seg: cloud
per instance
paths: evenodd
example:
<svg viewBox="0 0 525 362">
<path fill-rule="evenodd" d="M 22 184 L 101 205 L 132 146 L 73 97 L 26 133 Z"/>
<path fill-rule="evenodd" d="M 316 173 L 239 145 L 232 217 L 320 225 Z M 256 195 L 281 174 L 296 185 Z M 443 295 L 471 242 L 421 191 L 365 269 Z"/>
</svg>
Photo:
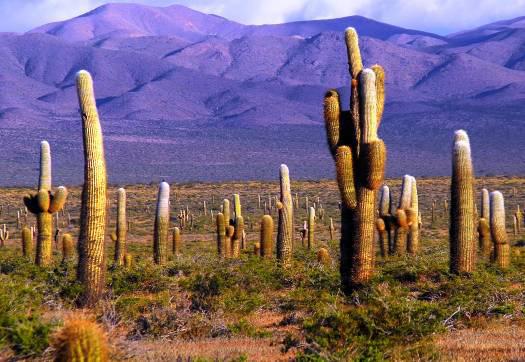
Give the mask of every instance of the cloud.
<svg viewBox="0 0 525 362">
<path fill-rule="evenodd" d="M 332 0 L 248 0 L 175 0 L 176 2 L 204 12 L 217 14 L 242 23 L 249 24 L 277 23 L 298 20 L 336 18 L 352 15 L 360 15 L 395 25 L 444 34 L 467 29 L 495 21 L 525 15 L 525 0 L 354 0 L 350 1 Z M 4 14 L 0 27 L 0 31 L 24 31 L 49 22 L 63 20 L 79 15 L 107 2 L 98 0 L 0 0 L 0 14 Z M 172 5 L 173 0 L 139 0 L 135 2 L 158 6 Z M 112 0 L 112 2 L 129 2 L 134 0 Z"/>
</svg>

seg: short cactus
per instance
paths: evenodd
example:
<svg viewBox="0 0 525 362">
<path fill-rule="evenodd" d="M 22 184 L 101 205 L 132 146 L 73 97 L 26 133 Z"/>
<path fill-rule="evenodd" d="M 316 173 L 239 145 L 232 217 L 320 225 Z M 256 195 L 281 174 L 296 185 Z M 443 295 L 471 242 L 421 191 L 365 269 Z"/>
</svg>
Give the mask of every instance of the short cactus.
<svg viewBox="0 0 525 362">
<path fill-rule="evenodd" d="M 331 258 L 329 253 L 327 249 L 323 247 L 322 247 L 318 250 L 317 255 L 317 262 L 323 265 L 328 266 L 331 264 Z"/>
<path fill-rule="evenodd" d="M 310 250 L 314 248 L 315 244 L 315 209 L 312 207 L 309 208 L 308 217 L 308 231 L 307 246 Z"/>
<path fill-rule="evenodd" d="M 327 91 L 324 101 L 324 115 L 329 148 L 335 160 L 337 179 L 342 201 L 341 220 L 341 259 L 340 268 L 343 288 L 348 291 L 369 281 L 374 271 L 374 242 L 376 218 L 375 214 L 376 192 L 381 186 L 383 182 L 386 157 L 386 147 L 377 134 L 384 101 L 384 73 L 379 65 L 369 69 L 363 69 L 356 30 L 348 27 L 345 34 L 351 79 L 350 111 L 342 112 L 339 93 L 335 90 Z"/>
<path fill-rule="evenodd" d="M 266 258 L 272 258 L 273 252 L 273 239 L 274 225 L 272 217 L 269 215 L 264 215 L 261 220 L 260 233 L 261 257 Z"/>
<path fill-rule="evenodd" d="M 255 242 L 254 244 L 254 248 L 253 250 L 254 256 L 260 256 L 261 248 L 261 246 L 259 242 Z"/>
<path fill-rule="evenodd" d="M 72 236 L 68 233 L 64 233 L 62 237 L 62 263 L 66 263 L 72 259 L 74 255 L 74 249 L 73 240 Z"/>
<path fill-rule="evenodd" d="M 280 167 L 280 201 L 278 207 L 279 216 L 278 217 L 278 230 L 276 250 L 277 256 L 277 260 L 284 266 L 289 266 L 292 257 L 293 245 L 293 202 L 290 184 L 289 169 L 284 163 Z"/>
<path fill-rule="evenodd" d="M 490 227 L 491 235 L 494 246 L 494 262 L 502 269 L 508 268 L 510 264 L 510 246 L 508 239 L 505 222 L 505 212 L 504 199 L 502 193 L 498 191 L 490 192 Z"/>
<path fill-rule="evenodd" d="M 76 78 L 77 91 L 81 111 L 82 119 L 84 154 L 84 182 L 82 194 L 79 237 L 78 242 L 78 250 L 79 258 L 77 272 L 77 277 L 84 286 L 84 294 L 81 301 L 84 306 L 95 304 L 101 297 L 105 284 L 105 259 L 104 246 L 106 219 L 106 199 L 107 185 L 106 170 L 102 132 L 97 110 L 91 75 L 85 71 L 79 71 Z"/>
<path fill-rule="evenodd" d="M 54 337 L 52 343 L 53 346 L 56 351 L 55 362 L 72 362 L 83 361 L 104 362 L 109 360 L 108 353 L 108 347 L 106 337 L 103 331 L 96 323 L 82 319 L 72 319 L 67 321 Z"/>
<path fill-rule="evenodd" d="M 5 246 L 5 242 L 9 239 L 10 234 L 7 228 L 7 224 L 3 224 L 2 228 L 0 228 L 0 246 Z"/>
<path fill-rule="evenodd" d="M 126 191 L 123 187 L 118 189 L 117 204 L 117 214 L 116 233 L 115 248 L 114 261 L 116 265 L 123 265 L 124 261 L 124 256 L 126 253 L 127 222 L 126 211 Z"/>
<path fill-rule="evenodd" d="M 173 255 L 178 256 L 182 254 L 182 238 L 180 230 L 180 228 L 176 227 L 173 229 L 172 238 L 172 251 Z"/>
<path fill-rule="evenodd" d="M 40 164 L 39 187 L 37 194 L 24 196 L 24 201 L 25 205 L 30 212 L 36 215 L 38 232 L 37 239 L 35 259 L 35 263 L 40 266 L 50 266 L 52 259 L 53 214 L 59 211 L 63 208 L 67 198 L 67 189 L 62 186 L 57 189 L 55 193 L 52 192 L 51 179 L 51 156 L 49 144 L 46 140 L 41 142 Z"/>
<path fill-rule="evenodd" d="M 24 226 L 21 233 L 22 239 L 22 250 L 23 256 L 30 259 L 32 257 L 33 249 L 33 238 L 32 234 L 31 229 L 26 226 Z"/>
<path fill-rule="evenodd" d="M 474 199 L 473 184 L 474 180 L 470 144 L 467 133 L 461 130 L 455 132 L 455 138 L 453 148 L 453 160 L 451 190 L 450 219 L 449 237 L 450 239 L 450 271 L 455 274 L 470 273 L 474 271 L 476 251 L 475 244 Z"/>
<path fill-rule="evenodd" d="M 153 254 L 155 263 L 161 265 L 165 263 L 167 259 L 167 251 L 169 227 L 170 216 L 169 205 L 169 201 L 170 189 L 169 184 L 165 182 L 161 182 L 159 186 L 154 226 Z"/>
</svg>

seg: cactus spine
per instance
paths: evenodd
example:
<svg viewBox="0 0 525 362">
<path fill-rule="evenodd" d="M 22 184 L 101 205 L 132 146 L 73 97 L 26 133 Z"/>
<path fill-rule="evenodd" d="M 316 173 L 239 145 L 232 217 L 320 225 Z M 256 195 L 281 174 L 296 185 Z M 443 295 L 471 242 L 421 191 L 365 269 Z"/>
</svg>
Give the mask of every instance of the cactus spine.
<svg viewBox="0 0 525 362">
<path fill-rule="evenodd" d="M 76 84 L 82 119 L 84 155 L 84 182 L 82 194 L 78 249 L 79 259 L 77 271 L 77 276 L 84 286 L 84 294 L 82 300 L 82 305 L 90 305 L 95 303 L 100 299 L 105 283 L 105 262 L 104 241 L 106 221 L 106 197 L 107 187 L 106 168 L 102 132 L 97 109 L 91 75 L 86 71 L 77 72 Z"/>
<path fill-rule="evenodd" d="M 169 199 L 170 189 L 169 184 L 165 182 L 160 182 L 157 200 L 156 213 L 154 225 L 154 236 L 153 247 L 154 263 L 161 265 L 165 263 L 167 258 L 167 251 L 169 227 L 170 216 L 169 213 Z"/>
<path fill-rule="evenodd" d="M 415 177 L 411 177 L 411 202 L 410 207 L 407 211 L 407 218 L 409 222 L 409 231 L 407 239 L 407 252 L 410 254 L 414 254 L 418 252 L 419 248 L 419 226 L 420 222 L 419 211 L 419 202 L 418 197 L 417 186 Z"/>
<path fill-rule="evenodd" d="M 293 248 L 293 202 L 290 183 L 289 170 L 285 164 L 280 165 L 280 197 L 278 223 L 277 248 L 277 259 L 283 266 L 287 266 L 291 263 Z"/>
<path fill-rule="evenodd" d="M 175 227 L 173 231 L 172 240 L 172 251 L 175 256 L 178 256 L 182 254 L 182 239 L 180 229 L 181 228 Z"/>
<path fill-rule="evenodd" d="M 453 163 L 451 189 L 450 218 L 450 272 L 457 274 L 474 272 L 475 265 L 474 214 L 473 183 L 474 179 L 469 139 L 465 131 L 460 130 L 455 132 L 455 138 L 453 148 Z"/>
<path fill-rule="evenodd" d="M 54 336 L 53 345 L 56 351 L 55 362 L 67 362 L 86 361 L 103 362 L 108 361 L 108 349 L 106 337 L 100 327 L 96 324 L 87 320 L 79 319 L 73 319 L 66 322 L 63 328 Z"/>
<path fill-rule="evenodd" d="M 273 253 L 273 233 L 274 225 L 272 217 L 269 215 L 264 215 L 261 220 L 260 235 L 261 257 L 266 258 L 271 258 Z"/>
<path fill-rule="evenodd" d="M 315 245 L 315 209 L 311 206 L 308 211 L 308 225 L 307 244 L 307 248 L 311 250 Z"/>
<path fill-rule="evenodd" d="M 22 248 L 23 256 L 30 259 L 32 257 L 33 249 L 33 239 L 31 230 L 26 226 L 22 228 Z"/>
<path fill-rule="evenodd" d="M 118 188 L 117 205 L 117 217 L 116 234 L 115 249 L 114 260 L 115 264 L 120 266 L 124 264 L 124 257 L 126 253 L 126 244 L 127 228 L 126 205 L 126 192 L 124 188 Z"/>
<path fill-rule="evenodd" d="M 500 268 L 504 269 L 508 267 L 510 263 L 510 246 L 508 240 L 505 222 L 505 208 L 503 195 L 498 190 L 490 193 L 490 228 L 493 244 L 494 242 L 494 261 Z"/>
<path fill-rule="evenodd" d="M 225 218 L 223 213 L 218 213 L 216 216 L 217 238 L 217 251 L 219 256 L 223 258 L 228 257 L 228 255 L 226 245 L 226 231 Z"/>
<path fill-rule="evenodd" d="M 334 89 L 326 93 L 324 103 L 324 112 L 329 148 L 335 160 L 338 183 L 342 199 L 341 222 L 341 259 L 340 268 L 343 287 L 347 291 L 353 287 L 367 283 L 374 271 L 374 242 L 376 218 L 375 213 L 376 192 L 383 182 L 386 156 L 386 149 L 384 143 L 377 135 L 384 98 L 384 74 L 378 65 L 372 69 L 363 69 L 355 28 L 348 28 L 345 33 L 351 77 L 351 94 L 350 109 L 348 113 L 341 110 L 339 94 Z"/>
<path fill-rule="evenodd" d="M 52 259 L 53 214 L 61 210 L 66 202 L 67 196 L 67 189 L 61 185 L 54 194 L 52 191 L 51 180 L 51 156 L 49 144 L 46 140 L 41 142 L 40 163 L 39 186 L 38 193 L 31 195 L 24 196 L 24 202 L 29 211 L 36 215 L 38 232 L 35 259 L 35 263 L 40 266 L 50 266 Z"/>
</svg>

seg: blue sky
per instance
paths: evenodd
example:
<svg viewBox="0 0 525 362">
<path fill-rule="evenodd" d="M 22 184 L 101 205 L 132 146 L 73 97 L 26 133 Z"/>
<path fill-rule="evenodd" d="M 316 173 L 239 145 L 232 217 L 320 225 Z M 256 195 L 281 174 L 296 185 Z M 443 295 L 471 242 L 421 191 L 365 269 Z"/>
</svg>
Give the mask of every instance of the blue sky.
<svg viewBox="0 0 525 362">
<path fill-rule="evenodd" d="M 471 28 L 491 22 L 525 15 L 525 0 L 219 0 L 146 0 L 126 1 L 114 0 L 111 2 L 134 2 L 158 6 L 165 6 L 175 3 L 182 4 L 203 12 L 214 13 L 245 24 L 279 23 L 295 20 L 320 19 L 359 15 L 395 25 L 443 34 L 450 33 Z M 49 22 L 63 20 L 79 15 L 107 2 L 99 0 L 0 0 L 0 12 L 3 16 L 0 25 L 0 31 L 8 31 L 21 32 Z"/>
</svg>

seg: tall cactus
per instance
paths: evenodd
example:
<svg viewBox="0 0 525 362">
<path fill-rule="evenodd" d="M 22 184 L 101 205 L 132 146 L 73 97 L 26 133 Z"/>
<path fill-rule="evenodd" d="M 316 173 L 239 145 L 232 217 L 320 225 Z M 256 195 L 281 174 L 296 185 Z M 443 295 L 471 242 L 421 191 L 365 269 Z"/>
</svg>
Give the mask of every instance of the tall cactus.
<svg viewBox="0 0 525 362">
<path fill-rule="evenodd" d="M 410 254 L 414 254 L 418 252 L 419 248 L 419 202 L 418 197 L 417 186 L 415 177 L 411 177 L 411 202 L 410 207 L 407 211 L 407 218 L 409 222 L 409 231 L 407 239 L 407 252 Z"/>
<path fill-rule="evenodd" d="M 226 229 L 225 218 L 223 213 L 218 213 L 216 216 L 217 238 L 217 251 L 219 256 L 223 258 L 228 257 L 226 245 Z"/>
<path fill-rule="evenodd" d="M 53 214 L 62 210 L 67 198 L 67 189 L 61 185 L 54 194 L 52 191 L 51 172 L 51 155 L 48 141 L 41 141 L 39 188 L 36 194 L 24 196 L 24 201 L 25 205 L 30 212 L 36 215 L 38 232 L 37 239 L 35 259 L 35 263 L 40 266 L 50 266 L 52 259 Z"/>
<path fill-rule="evenodd" d="M 170 189 L 169 184 L 165 182 L 160 182 L 157 200 L 156 213 L 154 225 L 154 235 L 153 248 L 154 262 L 161 265 L 165 263 L 167 259 L 167 251 L 169 227 L 170 216 L 169 207 L 169 201 Z"/>
<path fill-rule="evenodd" d="M 106 222 L 106 206 L 107 180 L 102 131 L 97 111 L 92 78 L 88 72 L 83 70 L 77 73 L 76 84 L 82 119 L 84 158 L 84 182 L 82 194 L 79 237 L 78 242 L 78 250 L 79 258 L 77 272 L 77 277 L 84 286 L 84 294 L 82 298 L 82 305 L 90 305 L 96 303 L 102 295 L 105 283 L 105 261 L 104 242 Z"/>
<path fill-rule="evenodd" d="M 363 69 L 356 31 L 352 28 L 348 28 L 345 33 L 351 78 L 350 112 L 341 112 L 339 93 L 335 90 L 328 91 L 324 100 L 324 114 L 329 148 L 335 160 L 338 183 L 342 199 L 341 222 L 341 259 L 340 268 L 343 286 L 346 290 L 368 282 L 374 272 L 375 201 L 376 203 L 376 192 L 383 183 L 386 154 L 386 149 L 382 140 L 378 138 L 377 133 L 384 105 L 384 72 L 380 66 L 375 66 L 370 69 Z"/>
<path fill-rule="evenodd" d="M 272 217 L 269 215 L 264 215 L 261 220 L 260 233 L 261 257 L 266 258 L 272 258 L 273 252 L 273 233 L 274 225 Z"/>
<path fill-rule="evenodd" d="M 223 202 L 223 208 L 222 213 L 223 213 L 226 225 L 226 226 L 230 225 L 230 219 L 231 221 L 230 214 L 230 202 L 228 199 L 224 199 Z"/>
<path fill-rule="evenodd" d="M 502 193 L 498 191 L 490 192 L 490 228 L 493 244 L 494 242 L 494 261 L 500 268 L 504 269 L 508 267 L 510 263 L 510 246 L 508 239 L 505 222 L 505 212 L 504 199 Z"/>
<path fill-rule="evenodd" d="M 240 196 L 241 195 L 237 194 L 232 195 L 234 196 L 233 203 L 234 201 L 234 212 L 235 220 L 238 216 L 242 216 L 242 210 L 241 205 Z"/>
<path fill-rule="evenodd" d="M 307 245 L 308 249 L 312 250 L 315 246 L 315 211 L 314 207 L 309 207 L 308 214 L 308 226 Z"/>
<path fill-rule="evenodd" d="M 451 189 L 450 218 L 450 226 L 449 230 L 450 238 L 450 271 L 455 274 L 470 273 L 474 271 L 475 265 L 475 255 L 474 210 L 474 200 L 473 185 L 474 179 L 469 138 L 465 131 L 461 130 L 455 132 L 455 138 L 453 148 L 453 159 Z"/>
<path fill-rule="evenodd" d="M 491 254 L 492 246 L 490 232 L 490 198 L 488 190 L 483 187 L 481 197 L 481 216 L 479 220 L 478 227 L 478 233 L 479 247 L 481 252 L 484 256 L 488 256 Z"/>
<path fill-rule="evenodd" d="M 291 191 L 289 172 L 287 165 L 283 164 L 280 167 L 280 197 L 278 223 L 277 248 L 277 260 L 284 266 L 289 266 L 292 258 L 293 244 L 293 201 Z"/>
<path fill-rule="evenodd" d="M 114 260 L 115 264 L 120 266 L 124 264 L 124 257 L 126 253 L 127 220 L 126 213 L 126 191 L 123 187 L 118 189 L 117 204 L 117 213 L 116 236 L 115 249 Z"/>
</svg>

